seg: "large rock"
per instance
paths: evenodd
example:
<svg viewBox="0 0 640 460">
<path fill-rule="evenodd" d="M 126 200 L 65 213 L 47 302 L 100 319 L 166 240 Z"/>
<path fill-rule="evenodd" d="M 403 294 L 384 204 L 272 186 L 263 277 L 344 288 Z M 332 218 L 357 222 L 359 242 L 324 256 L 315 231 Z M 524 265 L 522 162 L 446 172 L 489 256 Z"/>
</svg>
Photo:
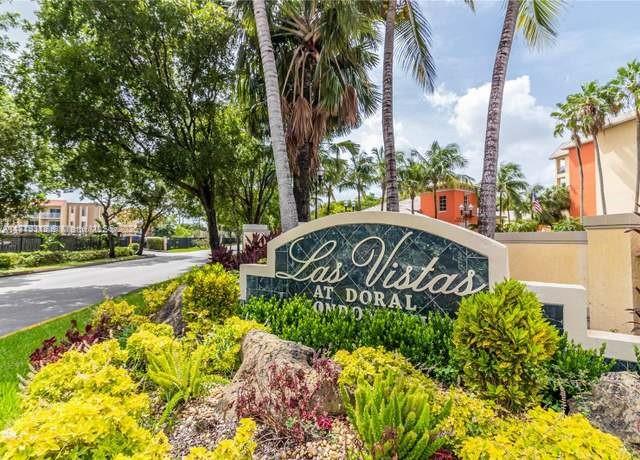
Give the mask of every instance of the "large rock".
<svg viewBox="0 0 640 460">
<path fill-rule="evenodd" d="M 182 312 L 182 295 L 186 285 L 180 285 L 168 299 L 165 303 L 152 317 L 152 321 L 159 323 L 167 323 L 173 327 L 174 333 L 178 338 L 184 335 L 186 325 L 183 319 Z"/>
<path fill-rule="evenodd" d="M 312 404 L 317 405 L 320 411 L 333 415 L 339 415 L 344 413 L 336 382 L 322 377 L 313 365 L 315 354 L 313 349 L 297 343 L 283 340 L 274 335 L 253 329 L 246 335 L 242 344 L 242 363 L 231 382 L 224 389 L 218 397 L 216 406 L 220 413 L 225 419 L 230 420 L 237 418 L 236 405 L 239 393 L 254 390 L 259 394 L 269 387 L 270 380 L 274 367 L 278 369 L 285 369 L 297 375 L 303 375 L 308 387 L 316 389 L 312 399 Z"/>
<path fill-rule="evenodd" d="M 640 446 L 640 376 L 632 372 L 612 372 L 603 375 L 593 388 L 591 392 L 570 405 L 572 412 L 582 412 L 592 424 L 602 430 L 618 437 L 626 443 L 636 448 Z"/>
</svg>

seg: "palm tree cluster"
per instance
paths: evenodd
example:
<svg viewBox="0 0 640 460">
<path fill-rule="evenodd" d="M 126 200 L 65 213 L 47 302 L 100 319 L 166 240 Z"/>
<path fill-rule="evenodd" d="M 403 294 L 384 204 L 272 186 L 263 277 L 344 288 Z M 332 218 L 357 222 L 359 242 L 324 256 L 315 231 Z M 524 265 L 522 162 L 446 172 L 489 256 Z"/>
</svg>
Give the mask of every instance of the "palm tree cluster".
<svg viewBox="0 0 640 460">
<path fill-rule="evenodd" d="M 557 109 L 551 114 L 557 121 L 555 133 L 558 137 L 568 133 L 576 149 L 580 176 L 579 192 L 580 200 L 579 210 L 581 221 L 584 213 L 584 179 L 582 149 L 583 142 L 592 141 L 594 145 L 599 183 L 599 189 L 603 214 L 607 215 L 607 208 L 601 156 L 598 136 L 603 133 L 609 118 L 626 108 L 636 113 L 636 138 L 637 148 L 640 149 L 640 61 L 634 60 L 618 69 L 616 77 L 603 86 L 594 81 L 583 84 L 580 91 L 569 95 L 564 102 L 557 104 Z M 636 169 L 635 210 L 638 211 L 640 192 L 640 157 L 637 158 Z"/>
</svg>

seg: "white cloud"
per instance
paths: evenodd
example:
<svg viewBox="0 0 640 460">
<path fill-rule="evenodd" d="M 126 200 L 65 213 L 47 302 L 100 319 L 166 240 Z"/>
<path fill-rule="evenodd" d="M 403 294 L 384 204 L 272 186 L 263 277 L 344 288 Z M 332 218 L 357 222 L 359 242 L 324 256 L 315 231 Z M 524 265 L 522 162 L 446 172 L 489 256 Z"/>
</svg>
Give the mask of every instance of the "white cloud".
<svg viewBox="0 0 640 460">
<path fill-rule="evenodd" d="M 512 80 L 508 80 L 505 84 L 500 135 L 500 162 L 512 161 L 521 164 L 529 182 L 549 183 L 553 180 L 552 165 L 548 157 L 559 142 L 553 136 L 554 122 L 550 116 L 551 108 L 539 104 L 531 93 L 531 85 L 529 76 L 525 75 Z M 477 87 L 469 88 L 466 93 L 458 97 L 452 109 L 449 124 L 454 127 L 462 147 L 470 161 L 469 168 L 472 176 L 479 180 L 481 174 L 488 101 L 490 90 L 490 82 Z"/>
<path fill-rule="evenodd" d="M 453 92 L 447 90 L 444 84 L 440 84 L 432 93 L 424 95 L 428 103 L 437 108 L 449 108 L 458 100 L 458 96 Z"/>
</svg>

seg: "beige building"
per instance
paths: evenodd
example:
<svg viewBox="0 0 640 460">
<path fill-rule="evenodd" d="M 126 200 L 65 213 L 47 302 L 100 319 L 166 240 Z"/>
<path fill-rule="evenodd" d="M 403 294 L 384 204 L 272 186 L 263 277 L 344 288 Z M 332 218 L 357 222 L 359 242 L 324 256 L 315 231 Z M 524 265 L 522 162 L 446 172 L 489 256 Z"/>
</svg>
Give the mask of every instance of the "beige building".
<svg viewBox="0 0 640 460">
<path fill-rule="evenodd" d="M 89 228 L 97 226 L 96 220 L 100 218 L 102 207 L 95 203 L 75 203 L 64 200 L 48 200 L 42 206 L 41 210 L 22 221 L 18 224 L 25 225 L 43 227 L 70 227 Z"/>
<path fill-rule="evenodd" d="M 583 216 L 604 215 L 604 210 L 600 189 L 604 190 L 607 214 L 621 214 L 634 212 L 637 162 L 636 120 L 635 113 L 625 113 L 610 120 L 598 137 L 603 175 L 602 185 L 599 177 L 597 161 L 593 140 L 589 137 L 583 140 L 581 149 L 582 167 L 584 178 L 583 194 L 584 198 Z M 580 169 L 576 146 L 572 142 L 561 145 L 549 158 L 555 162 L 555 184 L 568 186 L 571 200 L 570 214 L 574 217 L 580 216 Z"/>
</svg>

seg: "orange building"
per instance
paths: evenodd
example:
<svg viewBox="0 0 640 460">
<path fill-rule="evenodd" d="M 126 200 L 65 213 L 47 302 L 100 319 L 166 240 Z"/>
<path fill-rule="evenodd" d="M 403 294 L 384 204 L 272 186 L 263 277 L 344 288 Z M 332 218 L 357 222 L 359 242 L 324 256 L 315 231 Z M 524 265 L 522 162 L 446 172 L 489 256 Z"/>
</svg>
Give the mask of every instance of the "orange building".
<svg viewBox="0 0 640 460">
<path fill-rule="evenodd" d="M 436 195 L 435 206 L 437 206 L 437 213 L 435 212 L 434 203 L 433 192 L 422 192 L 420 195 L 420 212 L 424 215 L 458 225 L 477 225 L 477 211 L 478 201 L 476 192 L 459 188 L 437 190 Z M 465 220 L 464 209 L 467 215 Z"/>
</svg>

